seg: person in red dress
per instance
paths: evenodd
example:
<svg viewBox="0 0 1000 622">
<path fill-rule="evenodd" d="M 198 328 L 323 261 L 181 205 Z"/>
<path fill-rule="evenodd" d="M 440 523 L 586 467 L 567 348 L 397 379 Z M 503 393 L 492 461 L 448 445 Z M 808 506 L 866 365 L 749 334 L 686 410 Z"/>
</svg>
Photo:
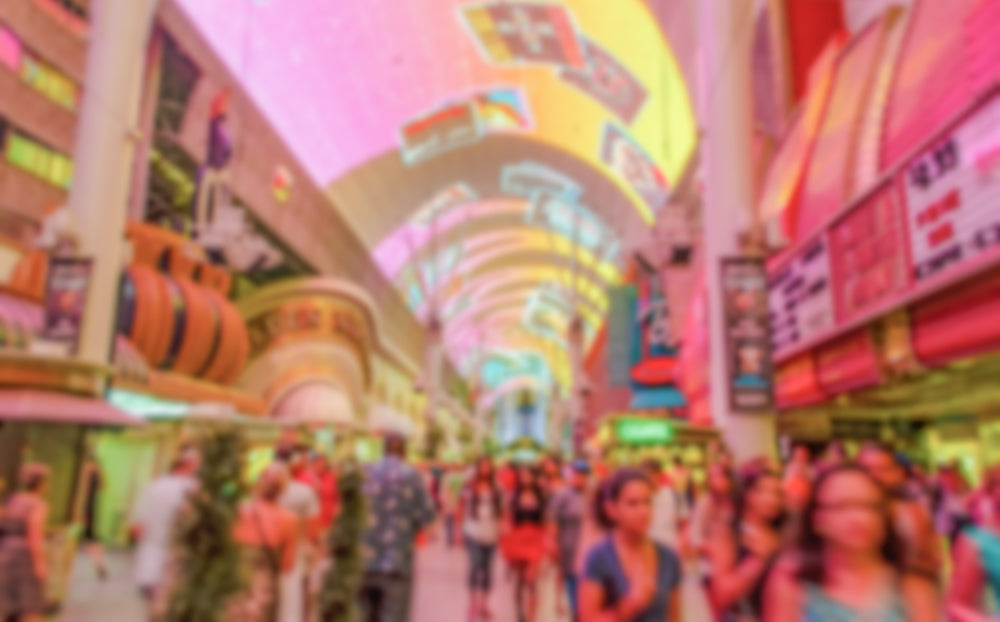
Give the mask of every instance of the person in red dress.
<svg viewBox="0 0 1000 622">
<path fill-rule="evenodd" d="M 547 499 L 539 477 L 533 468 L 524 465 L 517 470 L 516 484 L 510 503 L 510 510 L 507 514 L 508 522 L 506 533 L 501 542 L 502 552 L 515 573 L 516 583 L 515 597 L 520 619 L 524 622 L 534 622 L 537 614 L 537 588 L 540 565 L 549 553 L 551 548 L 546 522 Z"/>
</svg>

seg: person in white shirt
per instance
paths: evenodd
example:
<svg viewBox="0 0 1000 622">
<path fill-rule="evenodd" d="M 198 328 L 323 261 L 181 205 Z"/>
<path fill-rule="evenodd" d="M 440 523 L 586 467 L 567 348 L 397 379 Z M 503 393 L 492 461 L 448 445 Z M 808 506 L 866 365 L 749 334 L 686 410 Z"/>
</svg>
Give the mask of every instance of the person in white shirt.
<svg viewBox="0 0 1000 622">
<path fill-rule="evenodd" d="M 201 465 L 200 454 L 194 448 L 185 448 L 180 452 L 168 474 L 154 480 L 146 487 L 133 507 L 130 523 L 130 537 L 137 545 L 134 562 L 134 579 L 147 604 L 151 608 L 157 600 L 159 590 L 163 585 L 178 515 L 184 506 L 190 493 L 198 485 L 195 476 Z"/>
<path fill-rule="evenodd" d="M 663 470 L 661 465 L 656 459 L 648 459 L 643 462 L 643 469 L 654 485 L 654 493 L 652 499 L 653 516 L 649 528 L 649 536 L 655 541 L 672 550 L 677 549 L 681 532 L 688 518 L 689 514 L 685 497 L 670 485 L 663 482 Z"/>
<path fill-rule="evenodd" d="M 279 505 L 293 514 L 297 518 L 299 535 L 294 568 L 281 579 L 278 622 L 302 622 L 306 617 L 306 597 L 307 589 L 306 580 L 310 567 L 316 560 L 319 543 L 321 504 L 313 487 L 301 480 L 307 477 L 307 448 L 299 446 L 283 446 L 276 451 L 276 461 L 287 465 L 291 477 L 279 501 Z"/>
</svg>

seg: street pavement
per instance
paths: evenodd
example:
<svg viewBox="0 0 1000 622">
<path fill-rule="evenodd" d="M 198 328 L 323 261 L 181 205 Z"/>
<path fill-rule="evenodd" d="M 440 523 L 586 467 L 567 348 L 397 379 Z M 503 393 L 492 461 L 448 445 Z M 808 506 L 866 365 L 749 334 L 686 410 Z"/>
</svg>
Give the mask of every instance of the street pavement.
<svg viewBox="0 0 1000 622">
<path fill-rule="evenodd" d="M 81 556 L 76 563 L 69 594 L 57 622 L 145 622 L 143 605 L 131 581 L 131 556 L 126 553 L 110 553 L 109 558 L 109 577 L 101 582 L 89 560 Z M 420 551 L 418 558 L 412 622 L 468 622 L 466 581 L 467 559 L 462 548 L 446 548 L 440 542 L 429 545 Z M 492 598 L 493 622 L 516 622 L 511 582 L 498 561 L 494 576 L 496 587 Z M 693 572 L 684 585 L 684 622 L 709 622 L 709 616 Z M 536 622 L 570 622 L 556 614 L 554 573 L 550 570 L 541 576 L 540 611 Z"/>
</svg>

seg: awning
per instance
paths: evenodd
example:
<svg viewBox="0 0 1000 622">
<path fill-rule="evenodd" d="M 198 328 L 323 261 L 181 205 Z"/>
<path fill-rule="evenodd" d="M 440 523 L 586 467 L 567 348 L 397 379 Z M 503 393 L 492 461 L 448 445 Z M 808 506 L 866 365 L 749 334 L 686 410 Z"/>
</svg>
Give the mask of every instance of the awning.
<svg viewBox="0 0 1000 622">
<path fill-rule="evenodd" d="M 139 426 L 145 424 L 142 419 L 134 417 L 102 400 L 61 393 L 24 389 L 22 390 L 0 390 L 0 421 L 14 421 L 38 423 L 52 423 L 103 426 Z"/>
<path fill-rule="evenodd" d="M 317 381 L 305 383 L 292 389 L 280 400 L 273 413 L 276 419 L 305 424 L 351 426 L 355 425 L 354 409 L 346 392 L 333 383 Z"/>
</svg>

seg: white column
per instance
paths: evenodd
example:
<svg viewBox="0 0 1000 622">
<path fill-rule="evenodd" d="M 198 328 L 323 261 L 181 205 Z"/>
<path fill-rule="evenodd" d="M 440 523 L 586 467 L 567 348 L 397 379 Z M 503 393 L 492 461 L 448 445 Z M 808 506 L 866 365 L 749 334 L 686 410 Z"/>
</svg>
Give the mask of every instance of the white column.
<svg viewBox="0 0 1000 622">
<path fill-rule="evenodd" d="M 746 0 L 699 0 L 699 30 L 701 50 L 701 80 L 699 96 L 699 120 L 701 128 L 701 149 L 705 187 L 704 224 L 710 331 L 710 372 L 711 404 L 715 422 L 737 461 L 775 453 L 774 415 L 746 414 L 731 411 L 728 394 L 728 364 L 726 358 L 725 327 L 720 262 L 723 257 L 740 255 L 739 228 L 750 225 L 753 196 L 752 161 L 752 111 L 751 54 L 754 14 Z"/>
<path fill-rule="evenodd" d="M 98 0 L 93 6 L 83 100 L 79 120 L 77 142 L 74 155 L 75 172 L 68 206 L 79 233 L 79 255 L 93 258 L 94 267 L 82 323 L 78 357 L 86 361 L 99 364 L 108 363 L 113 335 L 119 282 L 123 259 L 123 238 L 134 150 L 138 137 L 136 129 L 141 77 L 156 0 Z"/>
</svg>

